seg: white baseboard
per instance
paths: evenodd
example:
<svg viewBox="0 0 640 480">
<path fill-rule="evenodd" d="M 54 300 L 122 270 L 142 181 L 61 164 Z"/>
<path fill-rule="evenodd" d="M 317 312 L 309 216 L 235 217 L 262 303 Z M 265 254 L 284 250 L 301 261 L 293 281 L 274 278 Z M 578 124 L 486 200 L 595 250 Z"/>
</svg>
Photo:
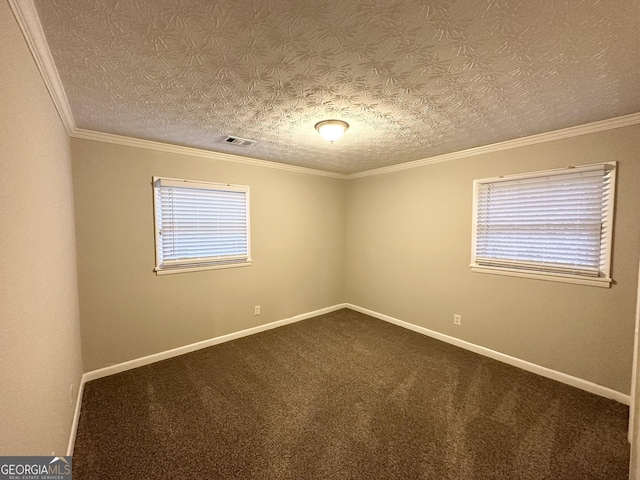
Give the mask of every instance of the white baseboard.
<svg viewBox="0 0 640 480">
<path fill-rule="evenodd" d="M 89 381 L 104 377 L 174 357 L 222 343 L 282 326 L 338 310 L 346 307 L 346 304 L 339 304 L 277 321 L 251 328 L 172 349 L 99 369 L 88 372 L 83 375 L 83 381 Z"/>
<path fill-rule="evenodd" d="M 81 378 L 78 389 L 75 408 L 68 445 L 66 456 L 72 456 L 73 454 L 81 408 L 85 381 L 85 374 Z"/>
<path fill-rule="evenodd" d="M 348 308 L 373 317 L 431 337 L 459 347 L 548 378 L 573 386 L 597 395 L 615 400 L 626 405 L 630 405 L 630 396 L 597 384 L 532 363 L 419 326 L 361 307 L 351 304 L 340 304 L 251 328 L 165 351 L 85 373 L 82 377 L 78 393 L 74 417 L 68 446 L 67 455 L 72 455 L 74 447 L 81 407 L 84 388 L 86 382 L 104 377 L 219 344 L 331 312 L 344 308 Z"/>
<path fill-rule="evenodd" d="M 111 366 L 84 373 L 79 386 L 75 411 L 66 455 L 72 456 L 74 448 L 83 396 L 84 386 L 86 382 L 104 377 L 153 363 L 233 340 L 317 316 L 348 307 L 345 303 L 336 305 L 277 321 L 195 343 L 121 363 Z"/>
<path fill-rule="evenodd" d="M 403 321 L 393 317 L 351 304 L 345 304 L 347 308 L 428 336 L 450 344 L 522 369 L 540 375 L 603 397 L 615 400 L 626 405 L 630 405 L 630 396 L 603 386 L 554 370 L 465 341 L 419 326 Z"/>
</svg>

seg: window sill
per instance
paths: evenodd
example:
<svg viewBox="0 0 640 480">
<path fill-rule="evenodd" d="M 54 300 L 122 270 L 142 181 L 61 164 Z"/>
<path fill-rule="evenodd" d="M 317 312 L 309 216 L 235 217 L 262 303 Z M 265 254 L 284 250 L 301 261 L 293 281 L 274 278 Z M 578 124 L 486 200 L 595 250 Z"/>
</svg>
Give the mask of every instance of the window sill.
<svg viewBox="0 0 640 480">
<path fill-rule="evenodd" d="M 474 264 L 470 265 L 472 272 L 508 276 L 520 277 L 540 280 L 557 282 L 592 286 L 604 288 L 609 288 L 612 282 L 612 278 L 605 278 L 587 277 L 564 274 L 552 273 L 523 271 L 512 269 L 497 267 L 478 266 Z"/>
<path fill-rule="evenodd" d="M 238 263 L 221 264 L 215 265 L 184 267 L 166 268 L 155 268 L 156 275 L 167 275 L 183 273 L 209 270 L 222 269 L 242 267 L 246 267 L 251 265 L 250 259 L 249 261 Z"/>
</svg>

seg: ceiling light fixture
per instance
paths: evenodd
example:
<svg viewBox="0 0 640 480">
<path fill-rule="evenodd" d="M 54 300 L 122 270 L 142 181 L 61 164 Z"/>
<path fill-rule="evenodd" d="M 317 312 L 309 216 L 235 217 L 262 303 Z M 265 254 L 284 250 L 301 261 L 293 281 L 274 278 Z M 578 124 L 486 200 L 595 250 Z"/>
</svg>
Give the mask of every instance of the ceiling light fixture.
<svg viewBox="0 0 640 480">
<path fill-rule="evenodd" d="M 342 136 L 346 131 L 349 127 L 349 124 L 343 121 L 339 120 L 323 120 L 325 121 L 318 122 L 315 126 L 315 128 L 320 134 L 324 139 L 332 143 L 342 137 Z"/>
</svg>

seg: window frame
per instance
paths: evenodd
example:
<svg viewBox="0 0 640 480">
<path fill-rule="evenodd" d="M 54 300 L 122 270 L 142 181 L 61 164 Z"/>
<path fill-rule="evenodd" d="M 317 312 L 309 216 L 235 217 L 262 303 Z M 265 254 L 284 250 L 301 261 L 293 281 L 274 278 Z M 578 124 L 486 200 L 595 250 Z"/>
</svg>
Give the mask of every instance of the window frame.
<svg viewBox="0 0 640 480">
<path fill-rule="evenodd" d="M 614 225 L 617 166 L 617 161 L 608 162 L 532 172 L 521 174 L 508 175 L 474 180 L 473 185 L 472 229 L 471 240 L 471 261 L 470 266 L 471 272 L 519 277 L 558 282 L 609 288 L 613 281 L 611 277 L 611 263 L 613 244 L 613 229 Z M 604 240 L 600 242 L 604 247 L 604 262 L 599 277 L 592 277 L 575 274 L 535 270 L 518 268 L 514 266 L 493 266 L 479 264 L 477 260 L 477 239 L 478 227 L 477 222 L 478 208 L 479 186 L 484 184 L 535 178 L 546 176 L 559 175 L 566 173 L 577 173 L 593 171 L 599 169 L 603 169 L 609 172 L 609 178 L 608 193 L 610 197 L 606 204 L 606 211 L 603 217 L 603 224 L 609 227 L 605 229 Z"/>
<path fill-rule="evenodd" d="M 252 264 L 251 250 L 250 207 L 250 187 L 245 185 L 241 185 L 194 180 L 181 179 L 168 177 L 153 176 L 152 181 L 153 203 L 153 212 L 155 255 L 155 263 L 154 272 L 158 275 L 165 275 L 209 270 L 246 267 Z M 161 242 L 160 231 L 158 223 L 158 190 L 162 181 L 170 183 L 177 183 L 176 187 L 196 188 L 204 186 L 209 190 L 232 191 L 241 191 L 245 193 L 246 203 L 246 230 L 247 252 L 246 259 L 238 261 L 220 263 L 202 264 L 175 264 L 175 266 L 167 266 L 161 264 Z"/>
</svg>

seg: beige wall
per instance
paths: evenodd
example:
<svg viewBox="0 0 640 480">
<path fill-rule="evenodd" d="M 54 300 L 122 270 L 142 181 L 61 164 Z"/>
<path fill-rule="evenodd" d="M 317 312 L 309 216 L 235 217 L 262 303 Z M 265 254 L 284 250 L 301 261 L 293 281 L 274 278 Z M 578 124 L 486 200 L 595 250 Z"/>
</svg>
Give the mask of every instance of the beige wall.
<svg viewBox="0 0 640 480">
<path fill-rule="evenodd" d="M 77 392 L 82 371 L 79 329 L 70 151 L 68 138 L 7 2 L 0 1 L 0 113 L 0 332 L 0 455 L 36 455 L 65 454 L 75 406 L 70 396 L 70 385 Z"/>
<path fill-rule="evenodd" d="M 630 384 L 640 225 L 637 214 L 640 203 L 640 126 L 633 126 L 376 176 L 351 180 L 347 189 L 346 274 L 346 300 L 351 303 L 620 391 L 629 394 Z M 614 160 L 619 162 L 613 267 L 614 285 L 609 289 L 470 272 L 472 181 L 479 178 Z M 462 326 L 453 326 L 453 313 L 462 314 Z"/>
<path fill-rule="evenodd" d="M 84 366 L 87 371 L 334 305 L 346 301 L 624 392 L 629 392 L 640 229 L 637 211 L 640 200 L 640 125 L 347 182 L 333 179 L 82 140 L 69 141 L 9 7 L 3 0 L 0 4 L 0 52 L 4 68 L 0 69 L 0 172 L 0 329 L 0 385 L 0 455 L 42 455 L 65 452 L 75 404 L 69 389 L 77 393 L 82 368 L 76 263 L 77 246 Z M 469 269 L 472 179 L 611 160 L 619 161 L 619 174 L 612 289 L 606 289 L 472 273 Z M 151 178 L 155 175 L 250 185 L 253 266 L 165 276 L 155 276 Z M 463 326 L 453 327 L 452 313 L 462 314 Z M 262 305 L 262 315 L 253 316 L 253 305 Z M 73 186 L 76 204 L 74 232 Z"/>
<path fill-rule="evenodd" d="M 344 267 L 344 182 L 336 179 L 84 140 L 73 139 L 72 144 L 83 349 L 85 366 L 88 371 L 338 304 L 343 301 Z M 158 276 L 153 272 L 155 258 L 151 176 L 160 176 L 249 185 L 251 198 L 251 235 L 253 265 L 246 267 Z M 253 316 L 254 305 L 261 305 L 261 316 Z"/>
<path fill-rule="evenodd" d="M 72 140 L 81 309 L 85 370 L 91 370 L 300 314 L 346 301 L 626 393 L 629 389 L 636 279 L 640 231 L 635 208 L 640 200 L 639 126 L 634 126 L 403 171 L 346 181 L 83 140 Z M 615 285 L 608 289 L 474 273 L 469 271 L 472 180 L 478 178 L 613 160 L 619 161 L 613 272 Z M 162 276 L 153 274 L 154 254 L 151 177 L 155 175 L 250 185 L 251 191 L 253 262 L 251 267 Z M 453 327 L 452 313 L 463 315 L 463 327 Z M 262 305 L 262 315 L 253 317 L 253 305 Z"/>
</svg>

